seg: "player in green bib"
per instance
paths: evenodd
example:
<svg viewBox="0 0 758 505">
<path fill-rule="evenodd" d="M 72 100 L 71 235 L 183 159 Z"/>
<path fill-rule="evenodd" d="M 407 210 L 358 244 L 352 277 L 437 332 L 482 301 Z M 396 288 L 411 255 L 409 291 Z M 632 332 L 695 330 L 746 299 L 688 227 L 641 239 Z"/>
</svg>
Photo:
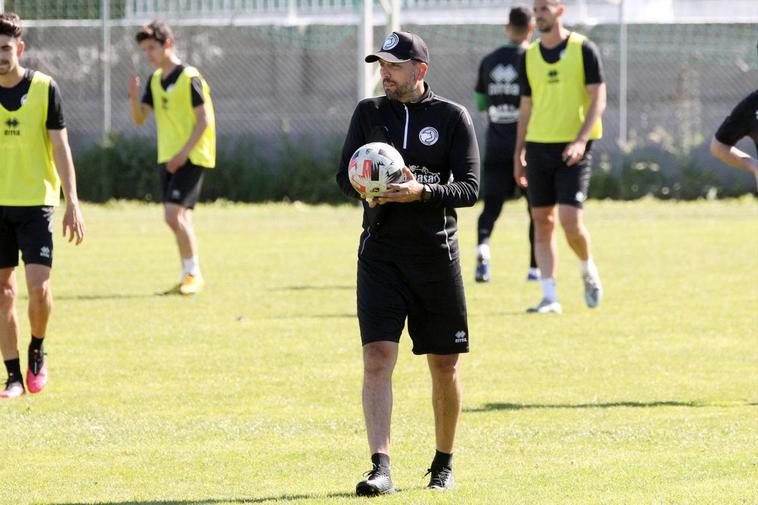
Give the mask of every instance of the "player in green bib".
<svg viewBox="0 0 758 505">
<path fill-rule="evenodd" d="M 561 313 L 556 288 L 557 246 L 554 234 L 556 211 L 569 245 L 579 259 L 587 307 L 594 308 L 601 302 L 603 292 L 597 268 L 592 258 L 590 236 L 583 222 L 583 203 L 587 198 L 591 173 L 590 154 L 592 142 L 602 136 L 601 116 L 606 106 L 606 91 L 598 49 L 587 38 L 564 28 L 561 19 L 565 9 L 562 0 L 534 0 L 534 12 L 537 26 L 543 36 L 528 47 L 519 70 L 521 99 L 514 159 L 514 177 L 519 185 L 527 188 L 535 229 L 535 254 L 540 271 L 543 296 L 538 304 L 527 310 L 533 313 Z"/>
<path fill-rule="evenodd" d="M 50 278 L 53 254 L 52 220 L 55 207 L 59 205 L 61 188 L 65 196 L 66 208 L 63 220 L 63 235 L 78 244 L 84 239 L 85 228 L 78 202 L 75 173 L 62 111 L 60 92 L 52 78 L 42 73 L 21 67 L 19 60 L 25 49 L 20 18 L 16 14 L 4 13 L 0 15 L 0 348 L 8 376 L 0 398 L 18 398 L 26 392 L 22 378 L 18 346 L 20 337 L 18 316 L 16 312 L 17 283 L 15 274 L 20 252 L 23 260 L 28 294 L 28 313 L 31 336 L 28 352 L 28 366 L 26 386 L 31 393 L 39 393 L 48 383 L 48 373 L 44 350 L 44 343 L 52 305 L 52 295 Z"/>
<path fill-rule="evenodd" d="M 155 114 L 158 150 L 158 161 L 163 193 L 165 221 L 174 233 L 182 263 L 182 270 L 179 283 L 166 293 L 195 294 L 204 286 L 204 280 L 200 270 L 197 240 L 192 220 L 192 211 L 199 198 L 204 172 L 215 167 L 216 143 L 214 111 L 210 93 L 210 88 L 196 68 L 184 65 L 175 53 L 174 38 L 170 29 L 165 23 L 154 21 L 141 29 L 136 36 L 136 40 L 151 64 L 157 68 L 149 80 L 141 101 L 138 101 L 139 77 L 131 75 L 129 83 L 129 94 L 132 119 L 138 126 L 145 122 L 152 110 Z"/>
</svg>

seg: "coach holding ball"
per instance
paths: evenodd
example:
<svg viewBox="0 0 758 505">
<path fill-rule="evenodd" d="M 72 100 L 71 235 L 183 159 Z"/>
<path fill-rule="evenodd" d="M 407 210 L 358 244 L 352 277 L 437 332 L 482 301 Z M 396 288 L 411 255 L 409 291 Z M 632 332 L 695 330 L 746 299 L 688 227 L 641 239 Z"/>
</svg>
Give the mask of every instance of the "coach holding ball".
<svg viewBox="0 0 758 505">
<path fill-rule="evenodd" d="M 455 208 L 475 205 L 479 182 L 479 152 L 471 119 L 464 107 L 435 95 L 424 80 L 429 67 L 429 50 L 419 35 L 405 32 L 392 32 L 386 37 L 380 50 L 366 57 L 366 63 L 379 62 L 385 96 L 363 99 L 355 109 L 343 147 L 337 178 L 341 190 L 347 197 L 362 198 L 348 178 L 349 161 L 355 150 L 369 142 L 387 142 L 399 151 L 405 162 L 405 182 L 390 185 L 390 191 L 364 203 L 363 229 L 358 248 L 357 304 L 364 360 L 363 407 L 373 467 L 356 487 L 357 495 L 374 495 L 394 492 L 390 471 L 390 426 L 392 406 L 392 374 L 398 355 L 398 343 L 407 317 L 414 354 L 426 354 L 431 375 L 436 441 L 436 453 L 431 465 L 429 489 L 446 489 L 452 486 L 452 456 L 455 432 L 462 403 L 462 391 L 459 370 L 459 354 L 468 352 L 469 342 L 465 299 L 460 267 Z"/>
</svg>

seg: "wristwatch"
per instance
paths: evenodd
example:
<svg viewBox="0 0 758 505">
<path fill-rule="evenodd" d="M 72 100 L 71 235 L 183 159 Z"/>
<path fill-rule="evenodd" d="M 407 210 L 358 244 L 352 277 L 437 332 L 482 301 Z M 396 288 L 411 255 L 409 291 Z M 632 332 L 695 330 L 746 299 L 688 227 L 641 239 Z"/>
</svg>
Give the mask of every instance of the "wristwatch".
<svg viewBox="0 0 758 505">
<path fill-rule="evenodd" d="M 432 196 L 432 192 L 431 188 L 428 184 L 424 184 L 422 192 L 420 197 L 420 201 L 424 203 L 429 202 Z"/>
</svg>

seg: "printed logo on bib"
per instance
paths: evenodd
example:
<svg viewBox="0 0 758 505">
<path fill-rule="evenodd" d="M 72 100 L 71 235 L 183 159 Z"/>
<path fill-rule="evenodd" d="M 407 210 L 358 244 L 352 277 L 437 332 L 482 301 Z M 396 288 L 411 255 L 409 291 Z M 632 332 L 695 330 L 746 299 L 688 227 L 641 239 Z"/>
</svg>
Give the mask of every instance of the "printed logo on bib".
<svg viewBox="0 0 758 505">
<path fill-rule="evenodd" d="M 385 50 L 390 50 L 397 46 L 399 42 L 399 38 L 397 34 L 393 32 L 389 35 L 388 35 L 383 44 L 382 49 Z"/>
<path fill-rule="evenodd" d="M 419 136 L 419 140 L 425 145 L 430 146 L 434 144 L 438 141 L 439 137 L 439 132 L 433 127 L 425 127 L 420 131 Z"/>
<path fill-rule="evenodd" d="M 23 105 L 25 104 L 28 98 L 28 94 L 24 94 L 21 98 L 20 100 L 20 104 Z"/>
</svg>

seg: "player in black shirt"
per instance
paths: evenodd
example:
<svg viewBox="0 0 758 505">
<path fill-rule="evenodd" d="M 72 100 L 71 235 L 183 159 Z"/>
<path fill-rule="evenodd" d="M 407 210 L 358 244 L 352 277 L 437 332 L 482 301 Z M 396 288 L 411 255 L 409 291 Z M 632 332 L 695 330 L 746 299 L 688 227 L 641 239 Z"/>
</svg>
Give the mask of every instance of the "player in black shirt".
<svg viewBox="0 0 758 505">
<path fill-rule="evenodd" d="M 711 143 L 711 152 L 716 158 L 733 167 L 741 168 L 750 172 L 754 175 L 758 187 L 758 160 L 734 146 L 743 137 L 749 136 L 753 141 L 758 152 L 758 89 L 740 102 L 720 126 Z"/>
<path fill-rule="evenodd" d="M 392 191 L 363 204 L 364 216 L 358 254 L 357 301 L 364 362 L 363 405 L 373 466 L 367 478 L 356 485 L 357 495 L 374 495 L 394 492 L 390 476 L 389 458 L 392 399 L 391 377 L 398 355 L 398 344 L 406 319 L 415 354 L 426 354 L 431 376 L 437 450 L 430 469 L 429 488 L 444 489 L 452 486 L 452 450 L 462 399 L 459 371 L 459 353 L 467 353 L 469 343 L 465 299 L 460 269 L 455 208 L 474 205 L 478 195 L 479 152 L 471 119 L 464 108 L 434 94 L 424 80 L 429 64 L 429 51 L 420 36 L 405 32 L 393 32 L 386 38 L 380 51 L 365 58 L 367 62 L 379 61 L 385 96 L 366 99 L 357 104 L 343 148 L 336 180 L 346 197 L 361 198 L 348 179 L 348 164 L 355 149 L 369 142 L 383 142 L 393 145 L 404 157 L 406 182 L 392 186 Z"/>
<path fill-rule="evenodd" d="M 515 146 L 520 96 L 518 78 L 521 59 L 534 30 L 533 12 L 526 6 L 516 6 L 511 9 L 506 30 L 509 43 L 497 49 L 483 58 L 480 64 L 475 92 L 477 107 L 480 111 L 487 111 L 488 121 L 486 148 L 482 171 L 482 196 L 484 200 L 484 209 L 478 220 L 477 237 L 477 262 L 475 277 L 476 282 L 489 282 L 491 278 L 491 256 L 489 241 L 495 223 L 501 212 L 505 199 L 517 197 L 517 190 L 526 197 L 527 193 L 523 188 L 519 189 L 513 176 L 513 151 Z M 531 218 L 531 210 L 527 199 L 527 212 L 529 216 L 530 266 L 527 276 L 527 280 L 539 280 L 539 272 L 534 254 L 534 227 Z"/>
</svg>

